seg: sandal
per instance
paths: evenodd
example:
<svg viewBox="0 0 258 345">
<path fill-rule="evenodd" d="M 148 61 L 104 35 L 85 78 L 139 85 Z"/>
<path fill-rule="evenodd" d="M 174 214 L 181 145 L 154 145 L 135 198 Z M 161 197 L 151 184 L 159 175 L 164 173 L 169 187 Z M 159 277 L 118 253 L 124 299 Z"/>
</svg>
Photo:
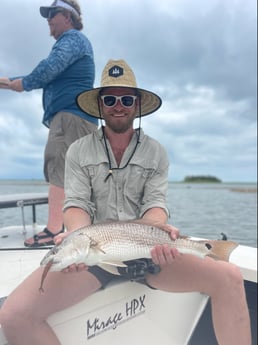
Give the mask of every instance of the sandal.
<svg viewBox="0 0 258 345">
<path fill-rule="evenodd" d="M 45 233 L 41 235 L 37 234 L 33 236 L 34 243 L 29 244 L 29 243 L 24 242 L 24 245 L 27 247 L 37 247 L 50 246 L 55 244 L 53 240 L 54 237 L 60 233 L 64 232 L 64 228 L 63 226 L 62 230 L 55 234 L 54 234 L 46 228 L 41 232 L 44 232 Z M 51 238 L 51 240 L 44 242 L 39 242 L 39 240 L 46 239 L 48 238 Z"/>
</svg>

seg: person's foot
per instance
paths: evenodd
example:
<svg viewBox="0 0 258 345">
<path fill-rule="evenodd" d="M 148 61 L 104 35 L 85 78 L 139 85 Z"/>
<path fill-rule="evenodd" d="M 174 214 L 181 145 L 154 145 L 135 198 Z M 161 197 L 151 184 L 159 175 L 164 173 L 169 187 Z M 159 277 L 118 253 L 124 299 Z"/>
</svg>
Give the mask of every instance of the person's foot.
<svg viewBox="0 0 258 345">
<path fill-rule="evenodd" d="M 53 238 L 60 233 L 64 232 L 64 229 L 63 229 L 56 233 L 53 233 L 46 228 L 43 231 L 26 240 L 23 244 L 27 247 L 36 247 L 49 246 L 54 245 L 54 243 Z"/>
</svg>

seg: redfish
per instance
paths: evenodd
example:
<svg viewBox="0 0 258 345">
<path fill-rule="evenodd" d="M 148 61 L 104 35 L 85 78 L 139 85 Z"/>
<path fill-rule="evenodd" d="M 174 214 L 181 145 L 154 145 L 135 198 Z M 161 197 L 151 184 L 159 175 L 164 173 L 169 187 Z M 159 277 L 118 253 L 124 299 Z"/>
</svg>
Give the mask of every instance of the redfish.
<svg viewBox="0 0 258 345">
<path fill-rule="evenodd" d="M 181 236 L 175 240 L 172 239 L 166 225 L 152 225 L 140 220 L 139 221 L 100 223 L 81 228 L 70 233 L 60 244 L 55 246 L 45 255 L 40 264 L 41 266 L 45 266 L 42 276 L 40 290 L 43 291 L 43 283 L 48 271 L 60 271 L 70 265 L 75 264 L 84 263 L 88 266 L 92 266 L 96 265 L 114 274 L 119 274 L 116 267 L 126 267 L 125 261 L 133 260 L 143 258 L 151 258 L 151 249 L 157 245 L 166 245 L 176 248 L 181 254 L 191 254 L 202 258 L 209 256 L 219 260 L 228 261 L 231 253 L 239 244 L 233 241 L 211 240 L 195 240 L 185 236 Z"/>
</svg>

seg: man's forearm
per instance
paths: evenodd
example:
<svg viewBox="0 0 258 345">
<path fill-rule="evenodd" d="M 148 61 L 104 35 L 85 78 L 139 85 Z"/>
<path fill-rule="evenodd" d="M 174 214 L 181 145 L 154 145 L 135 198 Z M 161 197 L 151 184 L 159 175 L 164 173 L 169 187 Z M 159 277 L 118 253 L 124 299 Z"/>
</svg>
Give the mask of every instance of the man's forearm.
<svg viewBox="0 0 258 345">
<path fill-rule="evenodd" d="M 66 209 L 64 213 L 64 224 L 67 230 L 69 231 L 73 231 L 83 227 L 91 224 L 91 219 L 88 213 L 83 210 L 79 208 L 73 207 L 69 207 L 71 208 Z"/>
<path fill-rule="evenodd" d="M 167 223 L 168 219 L 168 217 L 166 212 L 164 209 L 157 207 L 149 209 L 145 212 L 142 218 L 153 223 Z"/>
</svg>

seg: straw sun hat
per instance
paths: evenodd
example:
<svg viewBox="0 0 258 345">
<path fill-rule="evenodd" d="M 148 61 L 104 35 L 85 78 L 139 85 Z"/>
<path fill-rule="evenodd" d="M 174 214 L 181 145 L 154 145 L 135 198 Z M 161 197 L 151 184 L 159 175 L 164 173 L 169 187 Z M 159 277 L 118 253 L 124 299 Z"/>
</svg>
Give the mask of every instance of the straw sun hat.
<svg viewBox="0 0 258 345">
<path fill-rule="evenodd" d="M 124 60 L 109 60 L 104 69 L 102 74 L 101 83 L 101 87 L 92 89 L 84 92 L 78 95 L 77 100 L 78 106 L 85 112 L 90 115 L 94 117 L 101 118 L 98 102 L 99 102 L 99 95 L 100 91 L 104 88 L 113 87 L 119 87 L 131 88 L 135 89 L 140 96 L 141 102 L 140 111 L 140 115 L 138 109 L 137 112 L 136 117 L 143 116 L 150 114 L 157 110 L 161 105 L 162 102 L 159 96 L 151 92 L 137 87 L 135 76 L 132 70 Z"/>
</svg>

